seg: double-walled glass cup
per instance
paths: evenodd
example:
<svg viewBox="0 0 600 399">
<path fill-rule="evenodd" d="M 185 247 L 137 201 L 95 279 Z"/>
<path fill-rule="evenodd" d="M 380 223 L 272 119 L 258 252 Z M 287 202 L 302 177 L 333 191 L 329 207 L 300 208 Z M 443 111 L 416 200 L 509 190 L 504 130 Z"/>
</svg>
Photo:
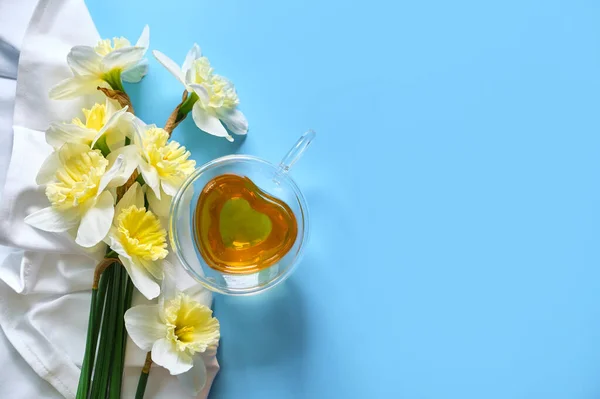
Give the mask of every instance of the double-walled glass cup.
<svg viewBox="0 0 600 399">
<path fill-rule="evenodd" d="M 230 295 L 248 295 L 260 293 L 274 286 L 289 277 L 300 261 L 308 240 L 309 230 L 308 208 L 303 194 L 288 173 L 291 167 L 301 156 L 315 136 L 314 131 L 307 131 L 277 166 L 257 157 L 245 155 L 232 155 L 219 158 L 205 164 L 192 173 L 177 192 L 173 199 L 169 219 L 169 234 L 172 250 L 188 273 L 209 290 Z M 214 178 L 224 174 L 233 174 L 251 179 L 262 190 L 286 203 L 294 213 L 298 227 L 297 236 L 291 249 L 276 263 L 269 267 L 253 273 L 243 274 L 228 274 L 211 268 L 201 255 L 195 238 L 196 234 L 196 208 L 200 194 L 207 183 Z"/>
</svg>

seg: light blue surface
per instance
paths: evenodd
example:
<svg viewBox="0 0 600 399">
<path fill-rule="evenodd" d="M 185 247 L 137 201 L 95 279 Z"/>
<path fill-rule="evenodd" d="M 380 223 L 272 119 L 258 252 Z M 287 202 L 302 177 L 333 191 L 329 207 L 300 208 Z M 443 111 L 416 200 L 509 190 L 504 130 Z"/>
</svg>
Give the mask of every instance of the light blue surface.
<svg viewBox="0 0 600 399">
<path fill-rule="evenodd" d="M 199 163 L 235 151 L 277 161 L 305 129 L 314 128 L 319 137 L 292 173 L 306 195 L 312 214 L 312 236 L 304 262 L 287 283 L 258 298 L 215 297 L 215 311 L 222 324 L 221 371 L 211 392 L 211 399 L 332 398 L 505 399 L 600 398 L 600 27 L 600 4 L 596 1 L 365 1 L 200 1 L 88 0 L 90 11 L 102 36 L 124 35 L 135 41 L 145 23 L 151 26 L 151 46 L 181 62 L 192 43 L 197 41 L 218 72 L 234 80 L 251 127 L 248 137 L 233 144 L 199 133 L 189 119 L 176 131 L 175 138 L 185 143 Z M 152 58 L 150 73 L 140 85 L 129 87 L 138 114 L 149 123 L 163 124 L 182 94 L 182 86 Z"/>
</svg>

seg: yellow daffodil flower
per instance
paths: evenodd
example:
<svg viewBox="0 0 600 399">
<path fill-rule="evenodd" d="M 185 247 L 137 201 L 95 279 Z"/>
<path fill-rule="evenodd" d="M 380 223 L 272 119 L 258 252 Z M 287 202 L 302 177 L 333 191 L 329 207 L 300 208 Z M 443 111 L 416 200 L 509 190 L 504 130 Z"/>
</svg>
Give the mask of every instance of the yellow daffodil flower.
<svg viewBox="0 0 600 399">
<path fill-rule="evenodd" d="M 68 64 L 74 76 L 60 82 L 50 90 L 50 97 L 56 99 L 68 99 L 95 92 L 98 86 L 122 90 L 121 80 L 134 83 L 139 82 L 148 71 L 148 62 L 143 58 L 149 46 L 149 29 L 146 25 L 136 44 L 132 46 L 126 38 L 118 38 L 101 40 L 95 47 L 85 46 L 76 46 L 72 48 L 67 57 Z"/>
<path fill-rule="evenodd" d="M 107 99 L 104 104 L 95 104 L 89 109 L 82 109 L 83 118 L 76 117 L 69 123 L 65 123 L 59 122 L 51 123 L 45 134 L 46 142 L 55 148 L 59 148 L 64 144 L 68 142 L 73 143 L 79 143 L 91 146 L 95 145 L 98 140 L 104 137 L 104 142 L 109 149 L 116 149 L 122 147 L 124 144 L 126 136 L 130 135 L 131 120 L 131 116 L 126 113 L 127 107 L 122 108 L 113 100 Z"/>
<path fill-rule="evenodd" d="M 104 239 L 110 228 L 114 213 L 114 198 L 109 189 L 118 186 L 130 168 L 125 168 L 124 156 L 114 156 L 110 159 L 104 158 L 99 150 L 93 150 L 87 145 L 76 143 L 66 143 L 48 157 L 44 162 L 36 178 L 37 183 L 46 186 L 46 194 L 52 206 L 40 210 L 29 215 L 25 219 L 26 223 L 42 230 L 53 232 L 63 232 L 76 229 L 76 243 L 84 247 L 92 247 Z"/>
<path fill-rule="evenodd" d="M 135 128 L 134 145 L 138 147 L 139 160 L 139 169 L 144 180 L 151 190 L 146 193 L 151 209 L 160 216 L 167 216 L 171 198 L 185 180 L 195 170 L 195 161 L 190 159 L 190 152 L 178 142 L 169 139 L 169 135 L 165 130 L 154 125 L 146 125 L 137 117 L 134 124 Z"/>
<path fill-rule="evenodd" d="M 202 355 L 208 352 L 215 352 L 220 338 L 220 328 L 219 321 L 212 316 L 212 312 L 210 308 L 211 294 L 203 287 L 199 292 L 195 287 L 182 292 L 177 289 L 174 281 L 169 272 L 165 272 L 161 294 L 157 305 L 142 305 L 133 307 L 126 312 L 124 317 L 127 331 L 134 343 L 144 351 L 151 351 L 152 361 L 170 371 L 171 375 L 177 375 L 180 381 L 192 393 L 197 395 L 206 384 L 206 367 L 203 360 Z"/>
<path fill-rule="evenodd" d="M 190 94 L 190 101 L 194 101 L 192 111 L 194 121 L 198 128 L 210 134 L 225 138 L 230 141 L 234 140 L 227 130 L 239 135 L 245 135 L 248 130 L 248 123 L 243 113 L 237 109 L 239 100 L 233 84 L 225 78 L 214 73 L 209 61 L 206 57 L 201 56 L 199 45 L 195 44 L 188 53 L 181 68 L 175 62 L 161 52 L 154 50 L 153 54 L 158 61 L 182 83 Z"/>
<path fill-rule="evenodd" d="M 167 246 L 166 232 L 157 216 L 144 207 L 144 193 L 139 183 L 135 182 L 117 204 L 115 208 L 114 218 L 105 240 L 112 250 L 116 252 L 136 288 L 148 299 L 156 298 L 160 292 L 160 288 L 156 281 L 161 281 L 163 277 L 163 266 L 164 260 L 168 253 Z"/>
</svg>

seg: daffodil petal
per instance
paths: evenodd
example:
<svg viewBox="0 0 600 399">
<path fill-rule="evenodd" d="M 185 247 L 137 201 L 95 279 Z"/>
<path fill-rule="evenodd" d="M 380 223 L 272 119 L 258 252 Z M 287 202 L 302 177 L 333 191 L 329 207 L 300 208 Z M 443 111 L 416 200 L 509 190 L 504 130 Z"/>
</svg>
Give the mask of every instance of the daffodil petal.
<svg viewBox="0 0 600 399">
<path fill-rule="evenodd" d="M 39 210 L 27 216 L 24 220 L 26 223 L 38 229 L 50 232 L 64 232 L 78 225 L 78 220 L 74 217 L 75 215 L 63 212 L 60 212 L 51 207 L 47 207 Z"/>
<path fill-rule="evenodd" d="M 212 295 L 211 291 L 210 291 L 200 284 L 194 284 L 182 292 L 186 294 L 193 298 L 197 302 L 210 308 L 212 304 Z"/>
<path fill-rule="evenodd" d="M 106 157 L 109 162 L 108 166 L 110 170 L 119 156 L 120 156 L 123 161 L 123 167 L 113 177 L 108 184 L 107 187 L 119 187 L 126 183 L 129 178 L 137 167 L 139 163 L 139 152 L 137 147 L 133 145 L 129 145 L 113 151 Z"/>
<path fill-rule="evenodd" d="M 176 296 L 178 292 L 176 284 L 176 280 L 174 275 L 174 271 L 173 267 L 171 263 L 165 260 L 163 264 L 164 264 L 164 273 L 163 278 L 161 284 L 161 294 L 158 301 L 159 307 L 159 315 L 162 321 L 165 322 L 165 313 L 164 315 L 165 304 Z"/>
<path fill-rule="evenodd" d="M 247 120 L 242 112 L 236 109 L 231 110 L 219 113 L 220 118 L 230 131 L 234 133 L 239 135 L 243 135 L 247 134 L 248 130 L 248 124 Z"/>
<path fill-rule="evenodd" d="M 209 95 L 207 90 L 203 85 L 197 84 L 191 84 L 187 85 L 193 90 L 193 92 L 197 94 L 199 98 L 199 101 L 201 101 L 201 104 L 208 104 L 210 100 Z"/>
<path fill-rule="evenodd" d="M 146 162 L 142 160 L 139 165 L 143 178 L 146 183 L 152 190 L 159 199 L 160 197 L 160 181 L 158 173 L 155 168 L 154 168 Z"/>
<path fill-rule="evenodd" d="M 201 355 L 196 355 L 193 359 L 193 367 L 188 371 L 184 373 L 177 375 L 177 377 L 181 385 L 188 391 L 190 395 L 197 397 L 200 393 L 206 384 L 207 380 L 207 373 L 206 366 L 203 359 Z"/>
<path fill-rule="evenodd" d="M 91 139 L 93 139 L 96 131 L 73 124 L 57 123 L 51 123 L 45 134 L 46 142 L 55 148 L 59 148 L 66 143 L 74 143 L 89 144 Z"/>
<path fill-rule="evenodd" d="M 150 300 L 156 298 L 160 293 L 160 288 L 156 281 L 152 277 L 148 271 L 138 265 L 135 264 L 134 261 L 120 255 L 119 258 L 123 264 L 133 283 L 140 293 Z"/>
<path fill-rule="evenodd" d="M 126 107 L 120 109 L 112 114 L 106 122 L 98 132 L 92 141 L 91 146 L 93 147 L 96 143 L 108 130 L 113 128 L 117 124 L 119 119 L 124 115 L 128 108 L 128 106 L 124 106 Z"/>
<path fill-rule="evenodd" d="M 178 351 L 175 343 L 163 338 L 155 342 L 152 348 L 152 361 L 168 370 L 171 375 L 177 375 L 186 372 L 192 368 L 193 364 L 193 360 L 191 356 L 184 352 L 180 352 Z"/>
<path fill-rule="evenodd" d="M 142 59 L 138 64 L 128 69 L 122 73 L 121 77 L 123 81 L 130 83 L 136 83 L 140 82 L 143 77 L 147 74 L 149 69 L 149 65 L 147 59 Z"/>
<path fill-rule="evenodd" d="M 104 57 L 102 61 L 105 69 L 107 71 L 114 69 L 126 70 L 136 65 L 143 57 L 147 48 L 131 46 L 133 47 L 125 47 L 114 50 Z"/>
<path fill-rule="evenodd" d="M 44 161 L 37 174 L 36 179 L 36 184 L 41 185 L 46 184 L 52 180 L 53 180 L 57 171 L 61 165 L 59 156 L 58 151 L 53 151 Z"/>
<path fill-rule="evenodd" d="M 162 261 L 154 261 L 142 259 L 139 259 L 139 263 L 157 280 L 160 281 L 163 279 L 164 275 L 162 264 Z"/>
<path fill-rule="evenodd" d="M 117 239 L 118 233 L 118 229 L 113 225 L 110 229 L 108 234 L 103 241 L 114 251 L 119 255 L 125 258 L 130 259 L 130 257 L 127 253 L 124 248 L 121 244 Z M 116 209 L 114 214 L 117 214 Z"/>
<path fill-rule="evenodd" d="M 170 181 L 165 180 L 161 181 L 161 187 L 164 192 L 165 193 L 169 196 L 173 197 L 177 192 L 181 184 L 175 184 L 175 183 L 171 181 Z"/>
<path fill-rule="evenodd" d="M 167 333 L 167 327 L 161 320 L 159 316 L 159 305 L 138 305 L 127 310 L 124 316 L 125 324 L 128 335 L 137 346 L 144 351 L 150 351 L 154 343 L 158 340 L 165 337 Z"/>
<path fill-rule="evenodd" d="M 201 57 L 201 50 L 198 44 L 194 43 L 194 44 L 187 54 L 184 62 L 181 69 L 184 74 L 189 70 L 192 65 L 193 61 Z"/>
<path fill-rule="evenodd" d="M 67 62 L 69 66 L 76 75 L 99 75 L 102 73 L 101 68 L 101 58 L 92 47 L 86 46 L 74 46 L 67 56 Z"/>
<path fill-rule="evenodd" d="M 82 95 L 94 93 L 97 91 L 97 86 L 106 87 L 109 85 L 97 76 L 93 75 L 81 75 L 68 78 L 60 82 L 52 88 L 49 93 L 50 98 L 55 99 L 71 99 Z"/>
<path fill-rule="evenodd" d="M 222 137 L 226 138 L 229 141 L 233 141 L 233 137 L 231 137 L 222 124 L 219 119 L 205 111 L 198 102 L 193 106 L 192 115 L 193 119 L 197 127 L 205 132 L 215 136 Z"/>
<path fill-rule="evenodd" d="M 75 240 L 77 244 L 83 247 L 91 247 L 102 241 L 108 233 L 114 216 L 114 199 L 110 192 L 104 191 L 98 198 L 95 205 L 86 212 L 82 217 L 81 222 L 77 231 L 77 235 Z"/>
<path fill-rule="evenodd" d="M 142 47 L 147 49 L 149 46 L 149 26 L 147 25 L 146 24 L 135 46 L 138 47 Z"/>
<path fill-rule="evenodd" d="M 169 215 L 172 197 L 163 192 L 161 194 L 160 199 L 155 195 L 153 190 L 149 190 L 146 195 L 149 205 L 150 210 L 158 216 L 165 217 Z"/>
<path fill-rule="evenodd" d="M 161 52 L 154 49 L 152 53 L 159 63 L 161 64 L 183 84 L 186 85 L 185 81 L 184 76 L 180 67 L 171 59 L 167 56 Z"/>
<path fill-rule="evenodd" d="M 101 178 L 98 187 L 98 195 L 100 195 L 113 179 L 122 175 L 126 166 L 124 157 L 122 154 L 117 156 L 111 166 L 104 174 Z"/>
<path fill-rule="evenodd" d="M 121 213 L 123 209 L 126 209 L 133 205 L 137 207 L 143 207 L 144 203 L 144 194 L 138 182 L 134 182 L 132 186 L 128 190 L 118 202 L 116 206 L 115 213 L 117 216 Z"/>
</svg>

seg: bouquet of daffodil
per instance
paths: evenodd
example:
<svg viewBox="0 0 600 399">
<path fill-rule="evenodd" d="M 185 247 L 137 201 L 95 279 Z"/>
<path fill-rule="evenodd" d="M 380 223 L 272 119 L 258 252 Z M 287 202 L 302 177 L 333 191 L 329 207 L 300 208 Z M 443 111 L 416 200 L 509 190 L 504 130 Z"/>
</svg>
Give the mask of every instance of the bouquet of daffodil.
<svg viewBox="0 0 600 399">
<path fill-rule="evenodd" d="M 170 138 L 172 132 L 190 111 L 196 125 L 205 132 L 232 141 L 232 134 L 247 134 L 248 126 L 245 117 L 237 108 L 239 101 L 233 85 L 224 77 L 217 75 L 196 44 L 189 51 L 181 68 L 162 53 L 155 51 L 154 55 L 184 86 L 183 98 L 162 128 L 145 123 L 134 115 L 134 109 L 122 82 L 138 83 L 148 71 L 148 62 L 144 58 L 149 45 L 149 31 L 147 26 L 134 46 L 125 37 L 100 41 L 96 47 L 76 46 L 68 53 L 67 62 L 74 75 L 58 84 L 49 92 L 52 99 L 66 99 L 103 93 L 105 99 L 67 121 L 52 123 L 46 131 L 46 141 L 54 149 L 37 174 L 37 183 L 44 186 L 50 205 L 27 216 L 26 223 L 43 230 L 68 235 L 79 245 L 91 251 L 101 251 L 106 255 L 95 269 L 86 343 L 77 398 L 120 397 L 126 338 L 127 333 L 136 345 L 148 353 L 141 375 L 136 397 L 142 398 L 152 362 L 165 367 L 196 393 L 201 390 L 206 380 L 206 371 L 201 354 L 215 350 L 219 340 L 219 323 L 202 299 L 190 293 L 178 291 L 171 276 L 173 266 L 166 261 L 169 249 L 165 224 L 171 200 L 184 180 L 194 171 L 195 164 L 186 148 Z M 149 300 L 156 299 L 157 304 L 130 308 L 134 287 Z"/>
</svg>

